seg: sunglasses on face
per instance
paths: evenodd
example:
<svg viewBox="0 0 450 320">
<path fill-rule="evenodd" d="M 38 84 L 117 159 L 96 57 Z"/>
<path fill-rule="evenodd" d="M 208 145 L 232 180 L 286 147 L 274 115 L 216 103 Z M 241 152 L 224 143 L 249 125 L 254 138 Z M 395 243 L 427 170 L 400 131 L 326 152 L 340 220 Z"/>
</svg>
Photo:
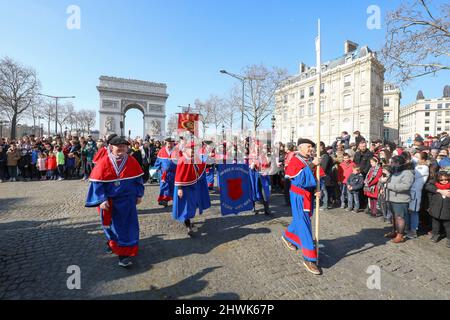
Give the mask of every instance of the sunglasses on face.
<svg viewBox="0 0 450 320">
<path fill-rule="evenodd" d="M 449 179 L 445 178 L 443 178 L 438 181 L 440 182 L 449 181 Z"/>
</svg>

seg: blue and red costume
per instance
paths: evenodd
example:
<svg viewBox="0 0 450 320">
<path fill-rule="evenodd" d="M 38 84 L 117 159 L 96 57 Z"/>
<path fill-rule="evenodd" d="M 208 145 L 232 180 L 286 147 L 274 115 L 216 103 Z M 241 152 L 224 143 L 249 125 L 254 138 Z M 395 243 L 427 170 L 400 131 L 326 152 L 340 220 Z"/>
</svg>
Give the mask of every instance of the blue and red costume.
<svg viewBox="0 0 450 320">
<path fill-rule="evenodd" d="M 93 160 L 91 161 L 95 164 L 97 164 L 102 158 L 107 156 L 108 153 L 107 148 L 108 147 L 103 147 L 98 150 L 98 151 L 94 156 Z"/>
<path fill-rule="evenodd" d="M 311 218 L 313 214 L 314 202 L 314 194 L 317 186 L 317 182 L 312 169 L 308 165 L 307 160 L 296 154 L 290 161 L 285 173 L 285 176 L 291 180 L 290 197 L 293 218 L 292 222 L 287 228 L 284 234 L 284 238 L 302 251 L 303 258 L 307 261 L 313 262 L 317 262 L 317 253 L 312 232 Z M 321 170 L 321 177 L 325 173 Z"/>
<path fill-rule="evenodd" d="M 215 176 L 216 166 L 215 159 L 216 161 L 215 149 L 213 149 L 210 154 L 206 156 L 206 176 L 208 187 L 211 191 L 214 187 L 214 180 Z"/>
<path fill-rule="evenodd" d="M 118 166 L 107 152 L 107 156 L 100 157 L 89 178 L 91 183 L 89 189 L 85 205 L 87 207 L 97 207 L 101 217 L 102 227 L 107 238 L 109 246 L 116 255 L 121 256 L 136 256 L 138 252 L 139 230 L 138 217 L 136 205 L 137 198 L 142 198 L 144 194 L 144 186 L 142 178 L 143 172 L 138 162 L 132 156 L 125 156 Z M 99 205 L 106 201 L 109 203 L 109 210 L 100 209 Z"/>
<path fill-rule="evenodd" d="M 178 148 L 174 147 L 171 151 L 167 147 L 163 147 L 158 153 L 156 162 L 154 166 L 161 171 L 160 188 L 160 192 L 158 198 L 158 202 L 165 201 L 167 202 L 173 200 L 174 184 L 176 167 L 177 167 L 176 161 L 178 157 Z"/>
<path fill-rule="evenodd" d="M 211 207 L 210 197 L 207 184 L 205 170 L 207 164 L 197 157 L 193 160 L 183 155 L 183 156 L 179 158 L 176 170 L 174 196 L 172 215 L 173 219 L 184 222 L 194 217 L 198 208 L 200 215 L 205 210 Z M 180 199 L 178 196 L 178 191 L 181 187 L 183 195 Z"/>
<path fill-rule="evenodd" d="M 268 171 L 270 168 L 270 161 L 267 156 L 263 155 L 258 156 L 254 155 L 250 157 L 249 161 L 250 167 L 250 172 L 251 194 L 251 198 L 253 202 L 260 201 L 268 201 L 270 197 L 270 176 L 268 175 Z"/>
</svg>

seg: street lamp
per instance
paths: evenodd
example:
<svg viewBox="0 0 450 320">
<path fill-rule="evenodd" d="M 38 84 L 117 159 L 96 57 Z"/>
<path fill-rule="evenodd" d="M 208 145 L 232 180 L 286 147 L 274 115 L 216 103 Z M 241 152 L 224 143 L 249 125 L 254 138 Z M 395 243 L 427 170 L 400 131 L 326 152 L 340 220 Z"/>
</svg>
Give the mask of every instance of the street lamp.
<svg viewBox="0 0 450 320">
<path fill-rule="evenodd" d="M 58 113 L 58 100 L 61 99 L 70 99 L 77 98 L 74 96 L 55 96 L 47 95 L 39 93 L 38 94 L 38 95 L 47 97 L 55 99 L 55 135 L 57 135 L 57 131 Z"/>
<path fill-rule="evenodd" d="M 291 143 L 293 143 L 294 139 L 294 131 L 295 127 L 292 126 L 291 129 Z"/>
<path fill-rule="evenodd" d="M 64 137 L 67 138 L 67 133 L 68 129 L 67 125 L 65 128 Z"/>
<path fill-rule="evenodd" d="M 261 77 L 249 77 L 237 75 L 226 71 L 227 70 L 220 70 L 220 73 L 228 75 L 241 81 L 242 85 L 242 97 L 241 116 L 241 132 L 245 131 L 244 130 L 244 117 L 245 99 L 245 81 L 248 80 L 265 80 L 265 78 Z"/>
</svg>

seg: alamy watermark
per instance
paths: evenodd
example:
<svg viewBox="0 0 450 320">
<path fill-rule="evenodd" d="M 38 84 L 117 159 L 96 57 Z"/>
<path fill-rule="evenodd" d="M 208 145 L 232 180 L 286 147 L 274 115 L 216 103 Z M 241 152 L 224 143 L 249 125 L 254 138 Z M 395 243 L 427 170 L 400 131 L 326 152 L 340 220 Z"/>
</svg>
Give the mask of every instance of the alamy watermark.
<svg viewBox="0 0 450 320">
<path fill-rule="evenodd" d="M 66 25 L 67 29 L 72 30 L 77 30 L 81 29 L 81 10 L 79 6 L 77 5 L 69 5 L 66 10 L 66 13 L 70 16 L 67 18 Z"/>
<path fill-rule="evenodd" d="M 367 268 L 366 273 L 371 275 L 367 278 L 366 284 L 368 289 L 373 290 L 381 290 L 381 271 L 380 267 L 375 265 L 372 265 Z"/>
<path fill-rule="evenodd" d="M 366 11 L 369 16 L 366 23 L 368 29 L 371 30 L 380 30 L 381 28 L 381 9 L 379 6 L 375 5 L 370 5 L 367 9 L 367 11 Z"/>
<path fill-rule="evenodd" d="M 66 272 L 67 273 L 71 275 L 67 278 L 66 284 L 68 289 L 71 290 L 75 290 L 73 289 L 80 290 L 81 288 L 81 270 L 79 266 L 77 265 L 69 265 Z"/>
</svg>

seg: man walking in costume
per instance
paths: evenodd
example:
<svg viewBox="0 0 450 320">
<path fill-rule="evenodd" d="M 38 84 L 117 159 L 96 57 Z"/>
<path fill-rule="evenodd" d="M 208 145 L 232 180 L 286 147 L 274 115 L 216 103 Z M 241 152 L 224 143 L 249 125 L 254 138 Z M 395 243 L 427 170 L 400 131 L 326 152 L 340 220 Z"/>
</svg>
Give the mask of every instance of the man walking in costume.
<svg viewBox="0 0 450 320">
<path fill-rule="evenodd" d="M 317 184 L 313 169 L 319 164 L 319 160 L 310 161 L 315 145 L 310 139 L 298 139 L 298 154 L 291 159 L 285 173 L 286 177 L 291 180 L 290 197 L 293 219 L 281 239 L 289 249 L 294 251 L 300 248 L 304 261 L 303 263 L 308 271 L 316 275 L 322 274 L 317 265 L 317 253 L 313 238 L 311 220 L 313 213 L 313 207 L 315 191 Z"/>
<path fill-rule="evenodd" d="M 101 218 L 103 229 L 108 240 L 106 249 L 108 253 L 113 253 L 119 256 L 119 265 L 126 268 L 132 264 L 131 257 L 136 256 L 138 252 L 139 230 L 138 217 L 136 205 L 141 203 L 144 192 L 144 186 L 142 178 L 143 172 L 137 161 L 127 153 L 129 143 L 124 138 L 116 137 L 110 141 L 106 156 L 99 159 L 90 176 L 90 185 L 86 201 L 86 207 L 98 207 Z"/>
<path fill-rule="evenodd" d="M 270 178 L 269 174 L 270 164 L 270 159 L 268 158 L 266 149 L 261 148 L 258 141 L 256 141 L 255 146 L 256 151 L 252 153 L 249 158 L 250 173 L 251 193 L 251 198 L 254 204 L 254 213 L 257 214 L 258 212 L 255 206 L 256 201 L 262 201 L 264 208 L 264 212 L 267 216 L 271 214 L 269 207 L 270 189 Z"/>
<path fill-rule="evenodd" d="M 189 236 L 193 236 L 193 232 L 191 220 L 195 215 L 198 207 L 199 214 L 203 214 L 203 210 L 210 208 L 211 206 L 210 198 L 206 181 L 206 164 L 200 157 L 193 154 L 194 142 L 186 144 L 183 150 L 183 155 L 179 158 L 176 170 L 175 183 L 174 198 L 172 214 L 173 219 L 177 220 L 185 224 Z"/>
<path fill-rule="evenodd" d="M 174 184 L 176 165 L 175 161 L 177 157 L 174 158 L 176 152 L 178 152 L 174 147 L 174 141 L 170 138 L 165 139 L 165 146 L 159 151 L 155 165 L 156 168 L 161 171 L 160 188 L 160 193 L 158 199 L 159 205 L 166 207 L 168 206 L 168 202 L 173 200 Z"/>
<path fill-rule="evenodd" d="M 114 132 L 106 137 L 106 146 L 103 146 L 105 147 L 99 149 L 95 155 L 92 161 L 94 164 L 94 165 L 102 158 L 106 156 L 107 156 L 108 152 L 107 151 L 109 147 L 110 141 L 117 136 Z"/>
</svg>

